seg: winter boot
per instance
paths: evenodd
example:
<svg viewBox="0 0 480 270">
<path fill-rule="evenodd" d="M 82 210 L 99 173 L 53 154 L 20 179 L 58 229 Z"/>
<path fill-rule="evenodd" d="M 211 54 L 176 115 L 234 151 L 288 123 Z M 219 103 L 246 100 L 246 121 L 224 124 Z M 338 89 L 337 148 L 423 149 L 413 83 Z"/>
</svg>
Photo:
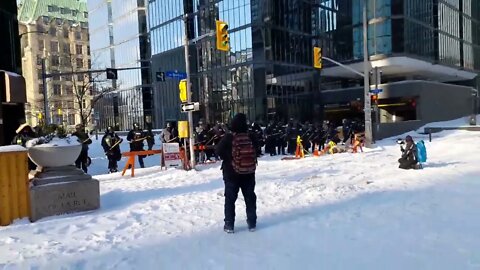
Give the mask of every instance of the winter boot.
<svg viewBox="0 0 480 270">
<path fill-rule="evenodd" d="M 224 229 L 225 232 L 228 233 L 234 233 L 234 226 L 233 224 L 229 222 L 225 222 Z"/>
<path fill-rule="evenodd" d="M 247 219 L 248 228 L 250 232 L 254 232 L 256 229 L 256 222 L 249 222 Z"/>
</svg>

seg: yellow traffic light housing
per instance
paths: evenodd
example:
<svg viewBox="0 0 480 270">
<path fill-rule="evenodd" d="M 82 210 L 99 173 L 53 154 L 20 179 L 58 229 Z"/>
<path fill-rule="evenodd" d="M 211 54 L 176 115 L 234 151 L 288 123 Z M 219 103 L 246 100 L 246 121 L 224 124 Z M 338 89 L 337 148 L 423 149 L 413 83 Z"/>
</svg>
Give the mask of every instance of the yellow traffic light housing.
<svg viewBox="0 0 480 270">
<path fill-rule="evenodd" d="M 318 69 L 321 69 L 322 67 L 322 48 L 318 47 L 314 47 L 314 54 L 313 52 L 314 58 L 314 67 Z"/>
<path fill-rule="evenodd" d="M 182 79 L 179 84 L 179 96 L 182 103 L 187 102 L 187 81 L 186 79 Z"/>
<path fill-rule="evenodd" d="M 225 51 L 229 51 L 230 49 L 229 41 L 228 24 L 225 22 L 217 20 L 216 23 L 216 46 L 218 50 Z"/>
</svg>

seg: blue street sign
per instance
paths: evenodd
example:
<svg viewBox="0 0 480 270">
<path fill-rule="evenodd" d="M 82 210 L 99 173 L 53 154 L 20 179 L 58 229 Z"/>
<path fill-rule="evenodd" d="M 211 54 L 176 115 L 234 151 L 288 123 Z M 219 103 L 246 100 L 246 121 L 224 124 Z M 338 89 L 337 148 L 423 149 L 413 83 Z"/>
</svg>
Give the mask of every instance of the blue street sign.
<svg viewBox="0 0 480 270">
<path fill-rule="evenodd" d="M 373 89 L 369 91 L 370 93 L 374 94 L 378 94 L 384 91 L 382 90 L 384 89 Z"/>
<path fill-rule="evenodd" d="M 175 71 L 166 71 L 165 74 L 165 76 L 171 78 L 186 79 L 187 77 L 186 73 Z"/>
</svg>

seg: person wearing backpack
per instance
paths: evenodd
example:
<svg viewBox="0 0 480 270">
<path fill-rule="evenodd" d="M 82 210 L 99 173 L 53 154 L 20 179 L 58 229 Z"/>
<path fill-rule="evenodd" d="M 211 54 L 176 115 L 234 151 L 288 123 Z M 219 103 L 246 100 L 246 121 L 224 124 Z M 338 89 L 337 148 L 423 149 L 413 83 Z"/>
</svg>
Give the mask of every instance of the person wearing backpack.
<svg viewBox="0 0 480 270">
<path fill-rule="evenodd" d="M 255 138 L 248 134 L 248 128 L 246 115 L 242 113 L 238 113 L 232 118 L 230 131 L 232 132 L 225 135 L 216 146 L 215 150 L 217 155 L 222 159 L 222 170 L 225 187 L 224 222 L 225 220 L 224 231 L 230 233 L 234 233 L 235 213 L 235 204 L 240 188 L 244 197 L 246 208 L 247 224 L 250 231 L 255 231 L 257 218 L 256 210 L 255 177 L 255 171 L 257 163 L 256 146 Z"/>
<path fill-rule="evenodd" d="M 399 168 L 404 169 L 417 169 L 417 165 L 418 161 L 417 156 L 417 149 L 416 145 L 413 140 L 413 138 L 409 135 L 407 135 L 405 139 L 405 149 L 403 146 L 403 142 L 399 143 L 401 144 L 401 149 L 402 155 L 400 159 L 398 160 L 399 164 Z"/>
</svg>

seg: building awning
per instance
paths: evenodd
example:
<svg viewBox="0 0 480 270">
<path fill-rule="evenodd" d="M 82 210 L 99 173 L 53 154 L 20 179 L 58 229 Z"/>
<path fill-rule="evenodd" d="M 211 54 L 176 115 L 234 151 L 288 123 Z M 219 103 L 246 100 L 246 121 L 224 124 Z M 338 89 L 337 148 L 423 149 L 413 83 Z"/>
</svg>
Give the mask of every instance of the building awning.
<svg viewBox="0 0 480 270">
<path fill-rule="evenodd" d="M 369 68 L 380 67 L 384 76 L 398 76 L 411 77 L 411 79 L 427 79 L 442 82 L 447 82 L 467 80 L 473 80 L 478 74 L 474 71 L 465 70 L 459 67 L 455 67 L 439 64 L 437 64 L 407 56 L 397 56 L 393 57 L 388 57 L 383 59 L 373 60 L 369 62 Z M 342 67 L 336 66 L 322 68 L 322 76 L 327 77 L 352 78 L 361 78 L 360 76 Z M 347 66 L 351 68 L 363 73 L 363 60 L 352 64 L 347 64 Z"/>
<path fill-rule="evenodd" d="M 2 95 L 3 102 L 12 103 L 27 103 L 26 92 L 26 87 L 25 80 L 23 76 L 12 72 L 6 71 L 0 71 L 0 76 L 4 78 L 0 82 L 5 83 L 0 88 L 1 89 L 6 91 Z"/>
</svg>

